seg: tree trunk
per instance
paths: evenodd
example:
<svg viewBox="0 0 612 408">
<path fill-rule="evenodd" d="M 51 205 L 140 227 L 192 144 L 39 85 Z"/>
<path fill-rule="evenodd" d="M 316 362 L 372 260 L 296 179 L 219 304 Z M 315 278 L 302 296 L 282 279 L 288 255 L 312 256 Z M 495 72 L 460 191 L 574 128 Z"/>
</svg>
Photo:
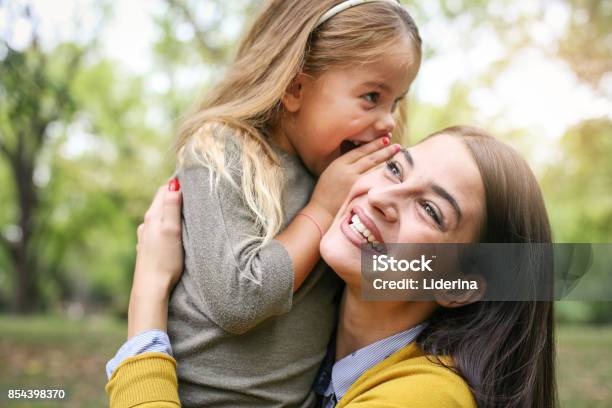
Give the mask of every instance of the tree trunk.
<svg viewBox="0 0 612 408">
<path fill-rule="evenodd" d="M 13 243 L 11 250 L 11 258 L 13 265 L 15 288 L 13 303 L 13 312 L 19 314 L 32 313 L 40 302 L 36 276 L 37 254 L 31 250 L 32 239 L 35 226 L 35 216 L 38 203 L 38 197 L 33 178 L 34 164 L 41 144 L 36 144 L 29 149 L 22 133 L 18 138 L 17 145 L 11 163 L 18 199 L 18 224 L 20 231 L 17 241 Z"/>
</svg>

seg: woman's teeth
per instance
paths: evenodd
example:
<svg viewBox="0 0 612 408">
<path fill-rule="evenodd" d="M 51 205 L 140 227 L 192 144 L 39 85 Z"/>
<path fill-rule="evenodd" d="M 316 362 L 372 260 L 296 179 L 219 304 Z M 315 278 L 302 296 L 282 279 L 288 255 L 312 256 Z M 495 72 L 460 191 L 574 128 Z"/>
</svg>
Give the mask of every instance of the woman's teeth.
<svg viewBox="0 0 612 408">
<path fill-rule="evenodd" d="M 376 240 L 372 232 L 365 227 L 359 218 L 357 214 L 354 214 L 349 225 L 349 227 L 359 234 L 364 237 L 373 249 L 379 250 L 381 246 L 379 241 Z"/>
</svg>

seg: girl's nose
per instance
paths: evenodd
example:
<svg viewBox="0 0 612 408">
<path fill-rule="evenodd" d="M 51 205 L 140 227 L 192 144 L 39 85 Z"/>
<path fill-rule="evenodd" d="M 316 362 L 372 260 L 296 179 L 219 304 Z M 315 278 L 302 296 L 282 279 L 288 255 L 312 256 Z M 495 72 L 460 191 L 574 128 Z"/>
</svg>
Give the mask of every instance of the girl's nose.
<svg viewBox="0 0 612 408">
<path fill-rule="evenodd" d="M 382 113 L 378 119 L 376 125 L 376 130 L 382 134 L 391 133 L 396 125 L 395 120 L 391 111 L 387 111 Z"/>
<path fill-rule="evenodd" d="M 397 200 L 393 191 L 393 186 L 388 186 L 386 187 L 374 187 L 370 189 L 367 196 L 368 198 L 368 202 L 378 216 L 382 218 L 389 223 L 393 223 L 397 221 L 399 216 L 399 211 L 397 205 Z"/>
</svg>

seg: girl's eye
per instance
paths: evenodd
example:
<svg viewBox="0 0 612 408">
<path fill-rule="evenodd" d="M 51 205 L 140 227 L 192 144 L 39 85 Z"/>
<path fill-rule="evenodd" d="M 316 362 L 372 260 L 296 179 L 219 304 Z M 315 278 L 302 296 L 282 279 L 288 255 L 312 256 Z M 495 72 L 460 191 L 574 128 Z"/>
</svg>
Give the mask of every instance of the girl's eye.
<svg viewBox="0 0 612 408">
<path fill-rule="evenodd" d="M 435 221 L 438 226 L 442 226 L 442 219 L 436 208 L 431 204 L 428 202 L 424 202 L 421 204 L 426 213 Z"/>
<path fill-rule="evenodd" d="M 373 104 L 376 104 L 378 101 L 380 97 L 380 94 L 377 92 L 371 92 L 362 96 L 362 98 L 369 102 Z"/>
<path fill-rule="evenodd" d="M 396 177 L 401 179 L 402 173 L 401 168 L 396 161 L 392 160 L 390 160 L 386 162 L 386 166 L 389 171 Z"/>
</svg>

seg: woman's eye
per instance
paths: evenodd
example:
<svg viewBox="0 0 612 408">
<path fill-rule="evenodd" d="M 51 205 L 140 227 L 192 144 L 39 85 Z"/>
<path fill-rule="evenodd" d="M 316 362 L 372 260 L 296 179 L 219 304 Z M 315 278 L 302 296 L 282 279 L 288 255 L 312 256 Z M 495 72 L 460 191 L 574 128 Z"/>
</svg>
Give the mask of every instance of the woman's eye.
<svg viewBox="0 0 612 408">
<path fill-rule="evenodd" d="M 427 202 L 423 202 L 425 203 L 422 203 L 423 208 L 428 215 L 441 227 L 442 223 L 441 217 L 435 207 L 429 203 Z"/>
<path fill-rule="evenodd" d="M 389 171 L 396 177 L 401 178 L 402 173 L 401 168 L 396 161 L 392 160 L 390 160 L 386 162 L 386 166 Z"/>
<path fill-rule="evenodd" d="M 377 92 L 371 92 L 362 96 L 362 98 L 369 102 L 373 104 L 376 104 L 378 101 L 380 97 L 380 94 Z"/>
</svg>

